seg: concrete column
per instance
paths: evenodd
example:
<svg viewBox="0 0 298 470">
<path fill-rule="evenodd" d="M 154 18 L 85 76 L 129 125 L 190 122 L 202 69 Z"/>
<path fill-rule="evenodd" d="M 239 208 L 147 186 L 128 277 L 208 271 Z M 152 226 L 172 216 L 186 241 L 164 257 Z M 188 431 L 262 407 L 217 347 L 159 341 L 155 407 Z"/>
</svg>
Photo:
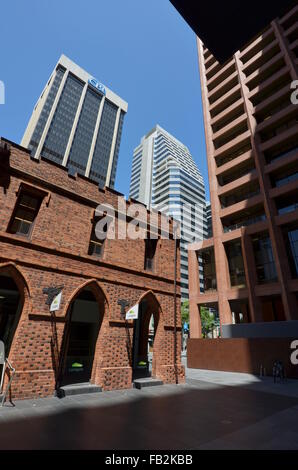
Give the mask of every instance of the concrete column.
<svg viewBox="0 0 298 470">
<path fill-rule="evenodd" d="M 260 299 L 255 295 L 255 286 L 258 284 L 255 261 L 252 242 L 250 236 L 246 235 L 244 227 L 242 230 L 241 244 L 247 285 L 249 293 L 249 302 L 251 321 L 254 322 L 263 322 L 262 313 L 262 308 Z"/>
</svg>

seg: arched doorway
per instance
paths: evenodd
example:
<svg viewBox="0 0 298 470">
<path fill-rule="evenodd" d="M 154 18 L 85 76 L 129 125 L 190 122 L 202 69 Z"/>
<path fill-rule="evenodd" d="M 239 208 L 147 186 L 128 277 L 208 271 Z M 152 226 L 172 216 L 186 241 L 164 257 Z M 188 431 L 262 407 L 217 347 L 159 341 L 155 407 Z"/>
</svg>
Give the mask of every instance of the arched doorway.
<svg viewBox="0 0 298 470">
<path fill-rule="evenodd" d="M 72 302 L 69 308 L 67 322 L 65 328 L 61 353 L 60 370 L 58 385 L 59 387 L 67 385 L 86 383 L 90 383 L 97 340 L 103 318 L 105 305 L 105 300 L 100 288 L 96 289 L 92 284 L 82 289 Z"/>
<path fill-rule="evenodd" d="M 159 322 L 160 310 L 159 304 L 153 294 L 151 293 L 142 299 L 139 305 L 139 312 L 138 319 L 134 321 L 133 352 L 133 380 L 154 376 L 154 366 L 153 366 L 155 357 L 156 345 L 155 340 Z"/>
<path fill-rule="evenodd" d="M 7 274 L 0 274 L 0 340 L 3 341 L 5 348 L 5 356 L 8 357 L 23 307 L 24 299 L 23 293 L 20 293 L 19 289 L 13 278 Z"/>
</svg>

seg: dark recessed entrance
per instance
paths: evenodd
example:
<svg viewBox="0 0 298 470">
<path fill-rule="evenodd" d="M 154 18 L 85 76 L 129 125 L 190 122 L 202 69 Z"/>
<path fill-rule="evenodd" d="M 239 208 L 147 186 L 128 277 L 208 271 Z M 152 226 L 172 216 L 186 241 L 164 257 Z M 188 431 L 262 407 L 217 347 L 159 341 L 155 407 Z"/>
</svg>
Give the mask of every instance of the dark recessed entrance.
<svg viewBox="0 0 298 470">
<path fill-rule="evenodd" d="M 72 303 L 70 309 L 68 321 L 66 325 L 63 343 L 63 359 L 62 370 L 60 374 L 60 386 L 74 384 L 90 382 L 95 351 L 98 336 L 103 316 L 104 308 L 104 301 L 99 303 L 91 289 L 87 288 L 80 293 Z"/>
<path fill-rule="evenodd" d="M 145 300 L 140 303 L 139 310 L 139 318 L 135 321 L 133 343 L 133 380 L 152 376 L 152 367 L 153 357 L 154 341 L 156 333 L 158 320 L 157 312 L 152 310 L 151 303 Z"/>
<path fill-rule="evenodd" d="M 8 276 L 1 275 L 0 278 L 0 340 L 4 342 L 5 348 L 5 354 L 7 358 L 8 356 L 21 313 L 23 303 L 17 286 L 12 278 Z"/>
</svg>

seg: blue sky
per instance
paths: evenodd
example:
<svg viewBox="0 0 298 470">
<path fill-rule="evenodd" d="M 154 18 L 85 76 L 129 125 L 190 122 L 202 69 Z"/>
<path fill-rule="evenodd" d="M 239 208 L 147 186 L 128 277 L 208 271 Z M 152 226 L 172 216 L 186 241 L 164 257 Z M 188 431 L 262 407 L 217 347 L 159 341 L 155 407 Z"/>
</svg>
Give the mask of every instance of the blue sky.
<svg viewBox="0 0 298 470">
<path fill-rule="evenodd" d="M 207 188 L 208 176 L 195 35 L 168 0 L 91 0 L 84 2 L 77 0 L 12 0 L 2 5 L 0 34 L 1 48 L 1 60 L 0 79 L 5 83 L 6 103 L 0 106 L 0 135 L 19 143 L 21 139 L 34 106 L 60 55 L 64 53 L 128 102 L 128 112 L 125 119 L 115 189 L 128 196 L 133 149 L 139 144 L 141 138 L 157 123 L 188 146 L 204 178 Z"/>
</svg>

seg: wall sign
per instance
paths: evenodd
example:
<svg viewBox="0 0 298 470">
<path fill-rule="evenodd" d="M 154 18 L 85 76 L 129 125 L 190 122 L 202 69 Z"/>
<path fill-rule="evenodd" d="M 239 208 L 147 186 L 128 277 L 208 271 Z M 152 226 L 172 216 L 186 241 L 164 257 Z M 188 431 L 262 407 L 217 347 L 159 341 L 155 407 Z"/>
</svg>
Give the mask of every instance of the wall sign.
<svg viewBox="0 0 298 470">
<path fill-rule="evenodd" d="M 95 88 L 101 93 L 104 95 L 106 95 L 106 90 L 103 84 L 102 84 L 97 80 L 94 78 L 92 78 L 88 80 L 88 82 L 91 86 Z"/>
<path fill-rule="evenodd" d="M 64 286 L 58 286 L 56 287 L 48 287 L 43 289 L 43 293 L 47 295 L 46 305 L 50 306 L 50 308 L 52 304 L 56 298 L 61 292 L 63 290 Z M 52 310 L 50 311 L 54 311 L 56 310 Z M 61 303 L 61 298 L 60 301 Z"/>
<path fill-rule="evenodd" d="M 139 304 L 137 304 L 134 306 L 126 312 L 126 320 L 129 320 L 138 319 L 139 309 Z"/>
<path fill-rule="evenodd" d="M 54 299 L 51 304 L 50 308 L 50 312 L 54 312 L 59 310 L 60 308 L 62 297 L 62 292 L 60 292 Z"/>
</svg>

